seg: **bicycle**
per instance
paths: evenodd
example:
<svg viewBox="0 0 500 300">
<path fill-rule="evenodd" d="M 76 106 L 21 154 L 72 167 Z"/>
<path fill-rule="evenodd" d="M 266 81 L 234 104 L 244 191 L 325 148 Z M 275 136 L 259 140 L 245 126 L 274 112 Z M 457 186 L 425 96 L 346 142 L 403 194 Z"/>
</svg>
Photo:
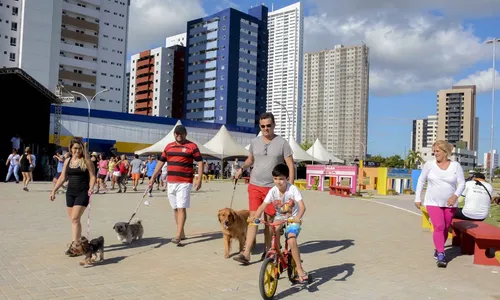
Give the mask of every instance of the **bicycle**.
<svg viewBox="0 0 500 300">
<path fill-rule="evenodd" d="M 259 288 L 262 298 L 266 300 L 270 300 L 273 299 L 277 289 L 278 281 L 280 274 L 286 270 L 287 272 L 288 278 L 292 285 L 298 283 L 299 281 L 295 279 L 298 275 L 295 262 L 292 256 L 291 251 L 288 246 L 288 239 L 285 238 L 284 250 L 281 250 L 276 241 L 277 235 L 277 228 L 285 223 L 287 224 L 295 222 L 293 218 L 288 218 L 288 219 L 271 222 L 267 222 L 263 220 L 257 219 L 249 225 L 257 225 L 261 223 L 272 228 L 272 236 L 271 247 L 265 254 L 261 268 L 259 278 Z M 312 283 L 312 277 L 309 273 L 307 283 L 308 284 Z"/>
</svg>

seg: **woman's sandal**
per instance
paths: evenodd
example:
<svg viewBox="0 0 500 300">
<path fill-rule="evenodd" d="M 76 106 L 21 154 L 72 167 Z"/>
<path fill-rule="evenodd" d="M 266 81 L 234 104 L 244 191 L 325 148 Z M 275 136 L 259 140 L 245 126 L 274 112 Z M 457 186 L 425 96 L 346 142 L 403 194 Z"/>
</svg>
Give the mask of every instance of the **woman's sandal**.
<svg viewBox="0 0 500 300">
<path fill-rule="evenodd" d="M 309 276 L 307 272 L 304 272 L 304 275 L 298 275 L 295 279 L 296 282 L 300 284 L 308 284 L 309 282 Z"/>
<path fill-rule="evenodd" d="M 238 255 L 234 257 L 233 256 L 233 260 L 234 260 L 243 264 L 244 265 L 249 265 L 250 263 L 251 262 L 247 259 L 245 257 L 243 254 L 240 254 Z"/>
</svg>

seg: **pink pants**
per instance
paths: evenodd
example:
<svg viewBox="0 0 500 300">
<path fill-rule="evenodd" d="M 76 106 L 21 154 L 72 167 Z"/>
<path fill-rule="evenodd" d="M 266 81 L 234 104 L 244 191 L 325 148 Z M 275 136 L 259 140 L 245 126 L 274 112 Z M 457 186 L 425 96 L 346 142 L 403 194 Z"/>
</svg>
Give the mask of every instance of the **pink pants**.
<svg viewBox="0 0 500 300">
<path fill-rule="evenodd" d="M 432 206 L 426 206 L 429 216 L 433 225 L 434 230 L 433 235 L 433 239 L 435 247 L 438 253 L 444 252 L 444 246 L 446 242 L 453 217 L 457 209 L 457 208 L 444 207 Z"/>
</svg>

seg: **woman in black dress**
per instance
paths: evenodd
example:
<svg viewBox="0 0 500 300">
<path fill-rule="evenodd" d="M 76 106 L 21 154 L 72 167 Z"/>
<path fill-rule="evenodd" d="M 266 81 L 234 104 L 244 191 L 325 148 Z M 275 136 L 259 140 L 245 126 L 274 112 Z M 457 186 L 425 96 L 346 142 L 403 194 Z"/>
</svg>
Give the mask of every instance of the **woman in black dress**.
<svg viewBox="0 0 500 300">
<path fill-rule="evenodd" d="M 82 140 L 79 138 L 73 138 L 70 142 L 69 148 L 71 153 L 71 158 L 65 160 L 62 172 L 50 195 L 50 200 L 53 201 L 56 193 L 66 180 L 68 181 L 66 195 L 66 201 L 67 211 L 71 221 L 72 227 L 72 241 L 68 249 L 65 254 L 71 256 L 82 255 L 73 249 L 78 249 L 82 228 L 80 219 L 89 203 L 90 197 L 92 194 L 96 179 L 94 165 L 90 159 L 88 153 L 84 147 Z"/>
<path fill-rule="evenodd" d="M 20 161 L 20 169 L 22 173 L 23 179 L 23 190 L 25 191 L 29 191 L 28 189 L 28 185 L 31 178 L 31 171 L 30 167 L 32 164 L 32 157 L 30 147 L 26 147 L 25 150 L 24 154 L 21 156 Z"/>
</svg>

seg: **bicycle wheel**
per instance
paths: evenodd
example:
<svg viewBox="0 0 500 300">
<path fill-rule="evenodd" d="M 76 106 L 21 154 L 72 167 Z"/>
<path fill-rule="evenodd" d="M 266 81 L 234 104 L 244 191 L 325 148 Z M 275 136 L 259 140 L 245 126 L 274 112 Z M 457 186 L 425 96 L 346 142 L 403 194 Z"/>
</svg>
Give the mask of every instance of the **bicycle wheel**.
<svg viewBox="0 0 500 300">
<path fill-rule="evenodd" d="M 259 278 L 259 287 L 262 298 L 266 300 L 271 300 L 274 296 L 277 289 L 279 272 L 278 273 L 278 268 L 274 261 L 274 258 L 269 257 L 264 259 L 263 263 L 261 267 Z"/>
<path fill-rule="evenodd" d="M 294 284 L 297 282 L 296 278 L 298 278 L 298 273 L 296 267 L 295 261 L 294 261 L 292 256 L 291 253 L 288 257 L 288 269 L 287 267 L 288 278 L 291 283 Z"/>
</svg>

